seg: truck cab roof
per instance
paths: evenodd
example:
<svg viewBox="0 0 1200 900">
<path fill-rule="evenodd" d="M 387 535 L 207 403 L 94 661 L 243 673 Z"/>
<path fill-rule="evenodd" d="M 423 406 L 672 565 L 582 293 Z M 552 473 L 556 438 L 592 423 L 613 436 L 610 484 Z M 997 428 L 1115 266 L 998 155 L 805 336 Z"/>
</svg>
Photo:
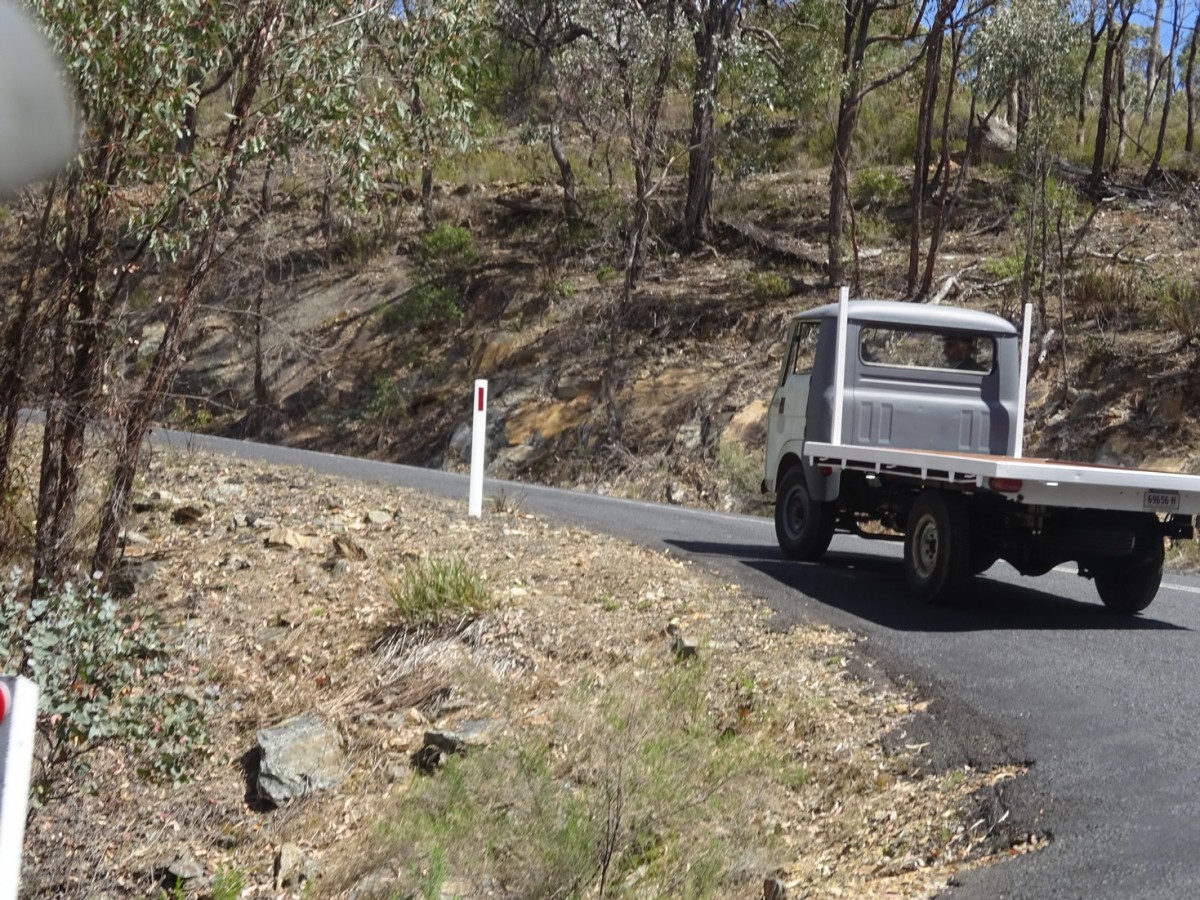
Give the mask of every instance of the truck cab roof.
<svg viewBox="0 0 1200 900">
<path fill-rule="evenodd" d="M 895 301 L 869 300 L 850 300 L 848 304 L 848 320 L 860 323 L 877 323 L 916 328 L 947 329 L 958 331 L 999 335 L 1017 335 L 1017 329 L 1011 322 L 997 315 L 975 310 Z M 832 303 L 808 310 L 798 315 L 795 319 L 807 321 L 838 317 L 838 304 Z"/>
</svg>

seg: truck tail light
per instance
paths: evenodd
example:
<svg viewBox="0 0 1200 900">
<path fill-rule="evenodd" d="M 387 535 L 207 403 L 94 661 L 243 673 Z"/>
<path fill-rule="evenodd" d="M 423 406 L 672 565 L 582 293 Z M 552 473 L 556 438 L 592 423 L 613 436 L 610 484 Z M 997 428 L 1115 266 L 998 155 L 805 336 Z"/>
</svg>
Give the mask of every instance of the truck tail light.
<svg viewBox="0 0 1200 900">
<path fill-rule="evenodd" d="M 826 478 L 830 477 L 833 473 L 834 469 L 830 466 L 819 466 L 819 472 L 821 476 Z"/>
<path fill-rule="evenodd" d="M 0 682 L 0 724 L 2 724 L 8 714 L 11 703 L 7 686 L 2 682 Z"/>
<path fill-rule="evenodd" d="M 993 478 L 989 479 L 989 487 L 997 492 L 1008 493 L 1019 493 L 1023 488 L 1023 480 L 1014 478 Z"/>
</svg>

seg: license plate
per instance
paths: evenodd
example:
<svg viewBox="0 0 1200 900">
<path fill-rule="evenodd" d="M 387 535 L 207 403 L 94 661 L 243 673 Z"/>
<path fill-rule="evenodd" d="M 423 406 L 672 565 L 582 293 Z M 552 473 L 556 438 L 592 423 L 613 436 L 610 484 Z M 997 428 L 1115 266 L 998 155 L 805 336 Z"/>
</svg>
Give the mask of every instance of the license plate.
<svg viewBox="0 0 1200 900">
<path fill-rule="evenodd" d="M 1180 503 L 1180 498 L 1178 492 L 1172 491 L 1145 491 L 1143 497 L 1143 509 L 1167 512 L 1178 511 Z"/>
</svg>

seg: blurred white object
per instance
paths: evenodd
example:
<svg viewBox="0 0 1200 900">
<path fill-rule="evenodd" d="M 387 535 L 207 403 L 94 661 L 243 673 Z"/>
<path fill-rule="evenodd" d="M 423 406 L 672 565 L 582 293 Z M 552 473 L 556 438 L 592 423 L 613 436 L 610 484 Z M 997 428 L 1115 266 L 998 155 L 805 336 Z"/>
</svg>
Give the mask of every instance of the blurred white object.
<svg viewBox="0 0 1200 900">
<path fill-rule="evenodd" d="M 44 38 L 26 16 L 8 0 L 0 0 L 0 193 L 9 193 L 31 182 L 50 176 L 63 167 L 74 152 L 77 127 L 70 100 L 57 63 Z"/>
</svg>

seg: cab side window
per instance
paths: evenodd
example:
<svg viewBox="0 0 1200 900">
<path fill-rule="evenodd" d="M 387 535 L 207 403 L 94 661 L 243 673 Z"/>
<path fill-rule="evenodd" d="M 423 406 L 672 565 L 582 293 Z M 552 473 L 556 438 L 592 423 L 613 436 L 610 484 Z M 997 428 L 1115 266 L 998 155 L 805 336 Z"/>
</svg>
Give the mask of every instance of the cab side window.
<svg viewBox="0 0 1200 900">
<path fill-rule="evenodd" d="M 789 375 L 810 375 L 815 362 L 819 322 L 803 322 L 797 329 L 790 351 L 790 361 L 787 371 Z"/>
</svg>

